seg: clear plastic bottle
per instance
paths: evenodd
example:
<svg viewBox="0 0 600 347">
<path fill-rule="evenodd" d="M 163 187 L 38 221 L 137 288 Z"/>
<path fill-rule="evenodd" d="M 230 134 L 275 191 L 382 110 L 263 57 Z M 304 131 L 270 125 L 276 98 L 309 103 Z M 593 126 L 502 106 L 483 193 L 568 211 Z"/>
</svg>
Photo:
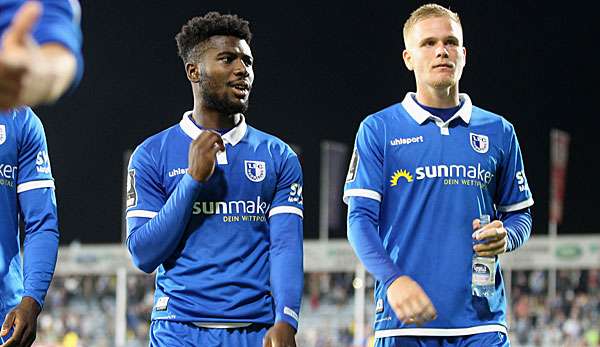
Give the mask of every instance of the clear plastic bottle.
<svg viewBox="0 0 600 347">
<path fill-rule="evenodd" d="M 480 297 L 489 297 L 493 295 L 495 290 L 496 256 L 487 257 L 479 256 L 473 251 L 472 264 L 472 295 Z M 481 228 L 490 223 L 490 215 L 482 215 L 480 218 L 480 229 L 476 232 L 480 232 Z M 475 244 L 484 243 L 484 241 L 473 240 Z"/>
</svg>

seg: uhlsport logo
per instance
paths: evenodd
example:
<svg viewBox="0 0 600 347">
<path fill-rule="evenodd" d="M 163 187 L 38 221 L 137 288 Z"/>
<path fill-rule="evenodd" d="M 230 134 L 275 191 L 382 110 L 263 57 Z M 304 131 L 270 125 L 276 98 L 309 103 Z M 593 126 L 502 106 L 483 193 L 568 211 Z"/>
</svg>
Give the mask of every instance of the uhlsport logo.
<svg viewBox="0 0 600 347">
<path fill-rule="evenodd" d="M 3 144 L 6 140 L 6 129 L 5 125 L 1 124 L 0 125 L 0 145 Z"/>
<path fill-rule="evenodd" d="M 248 179 L 253 182 L 259 182 L 263 181 L 266 175 L 266 166 L 265 162 L 261 161 L 256 161 L 244 160 L 245 168 L 245 174 Z"/>
<path fill-rule="evenodd" d="M 404 169 L 396 170 L 391 177 L 390 183 L 390 187 L 399 186 L 401 177 L 408 183 L 421 180 L 443 178 L 443 185 L 458 185 L 477 186 L 484 189 L 492 180 L 495 175 L 483 167 L 479 162 L 477 165 L 469 165 L 455 164 L 445 165 L 445 164 L 426 166 L 421 166 L 416 168 L 414 178 L 412 173 Z"/>
<path fill-rule="evenodd" d="M 398 182 L 400 178 L 404 178 L 409 183 L 413 181 L 413 177 L 412 176 L 408 171 L 404 170 L 397 170 L 392 176 L 390 181 L 391 185 L 390 184 L 391 187 L 399 185 L 398 184 Z"/>
<path fill-rule="evenodd" d="M 489 140 L 488 136 L 472 133 L 470 133 L 470 143 L 472 147 L 476 152 L 481 153 L 487 153 L 489 148 Z"/>
</svg>

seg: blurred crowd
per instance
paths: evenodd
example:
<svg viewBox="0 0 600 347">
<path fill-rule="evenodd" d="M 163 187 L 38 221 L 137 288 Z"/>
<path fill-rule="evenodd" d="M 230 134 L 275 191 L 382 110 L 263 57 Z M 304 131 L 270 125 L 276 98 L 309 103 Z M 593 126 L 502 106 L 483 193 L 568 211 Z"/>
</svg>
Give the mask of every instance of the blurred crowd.
<svg viewBox="0 0 600 347">
<path fill-rule="evenodd" d="M 511 278 L 509 320 L 511 344 L 516 347 L 600 347 L 600 269 L 590 270 L 565 270 L 557 272 L 557 296 L 550 300 L 548 296 L 548 271 L 512 271 Z M 36 347 L 115 347 L 115 311 L 116 275 L 87 275 L 82 276 L 55 276 L 46 301 L 46 306 L 39 319 Z M 311 273 L 306 275 L 300 325 L 297 341 L 299 347 L 364 347 L 372 345 L 373 281 L 369 276 L 364 284 L 366 293 L 364 330 L 365 338 L 361 341 L 354 341 L 354 284 L 354 273 Z M 153 300 L 154 276 L 137 274 L 127 276 L 127 347 L 147 346 L 149 321 Z"/>
</svg>

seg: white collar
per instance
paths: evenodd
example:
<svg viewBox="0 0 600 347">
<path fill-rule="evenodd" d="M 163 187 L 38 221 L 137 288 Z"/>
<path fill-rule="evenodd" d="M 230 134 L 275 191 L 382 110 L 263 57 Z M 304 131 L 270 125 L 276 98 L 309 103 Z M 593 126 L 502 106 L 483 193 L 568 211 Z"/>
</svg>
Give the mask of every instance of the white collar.
<svg viewBox="0 0 600 347">
<path fill-rule="evenodd" d="M 428 119 L 436 120 L 436 123 L 441 120 L 424 109 L 418 104 L 416 102 L 413 97 L 416 97 L 416 93 L 408 92 L 401 104 L 413 119 L 420 125 Z M 447 121 L 442 123 L 447 124 L 454 119 L 458 117 L 462 118 L 464 122 L 468 124 L 470 120 L 472 112 L 472 104 L 468 95 L 464 93 L 459 94 L 459 99 L 464 102 L 458 111 Z"/>
<path fill-rule="evenodd" d="M 222 136 L 224 143 L 234 146 L 241 141 L 241 140 L 245 135 L 247 131 L 247 125 L 245 121 L 245 117 L 241 114 L 234 114 L 234 121 L 237 125 L 232 129 L 223 135 Z M 185 112 L 181 121 L 180 122 L 180 126 L 187 135 L 194 140 L 201 134 L 204 130 L 198 127 L 190 118 L 193 111 Z"/>
</svg>

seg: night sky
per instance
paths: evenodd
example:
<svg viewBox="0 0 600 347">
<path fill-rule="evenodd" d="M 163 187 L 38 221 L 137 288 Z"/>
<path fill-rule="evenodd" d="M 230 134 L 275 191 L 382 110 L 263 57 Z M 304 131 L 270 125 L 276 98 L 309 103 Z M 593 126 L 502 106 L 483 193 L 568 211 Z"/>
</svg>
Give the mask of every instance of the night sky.
<svg viewBox="0 0 600 347">
<path fill-rule="evenodd" d="M 406 92 L 415 90 L 413 74 L 402 63 L 402 26 L 411 11 L 425 2 L 401 1 L 372 1 L 364 2 L 306 1 L 292 4 L 242 1 L 82 1 L 85 69 L 84 77 L 76 92 L 52 106 L 35 109 L 45 124 L 56 185 L 63 245 L 75 240 L 87 243 L 121 242 L 123 152 L 134 147 L 147 137 L 179 121 L 183 112 L 192 108 L 191 89 L 176 51 L 174 36 L 189 18 L 213 10 L 238 14 L 250 21 L 254 37 L 251 46 L 255 61 L 255 82 L 246 116 L 249 124 L 301 146 L 305 185 L 305 238 L 314 238 L 318 235 L 320 140 L 333 140 L 352 145 L 359 122 L 367 115 L 402 100 Z M 460 12 L 468 58 L 459 90 L 469 94 L 474 104 L 502 115 L 515 125 L 523 154 L 530 187 L 534 195 L 534 234 L 547 234 L 549 183 L 549 130 L 557 127 L 572 135 L 567 180 L 564 219 L 558 234 L 600 232 L 595 221 L 597 174 L 594 168 L 600 146 L 596 132 L 599 54 L 596 9 L 576 2 L 553 7 L 544 1 L 443 1 L 439 3 Z M 343 229 L 331 236 L 344 237 Z"/>
</svg>

